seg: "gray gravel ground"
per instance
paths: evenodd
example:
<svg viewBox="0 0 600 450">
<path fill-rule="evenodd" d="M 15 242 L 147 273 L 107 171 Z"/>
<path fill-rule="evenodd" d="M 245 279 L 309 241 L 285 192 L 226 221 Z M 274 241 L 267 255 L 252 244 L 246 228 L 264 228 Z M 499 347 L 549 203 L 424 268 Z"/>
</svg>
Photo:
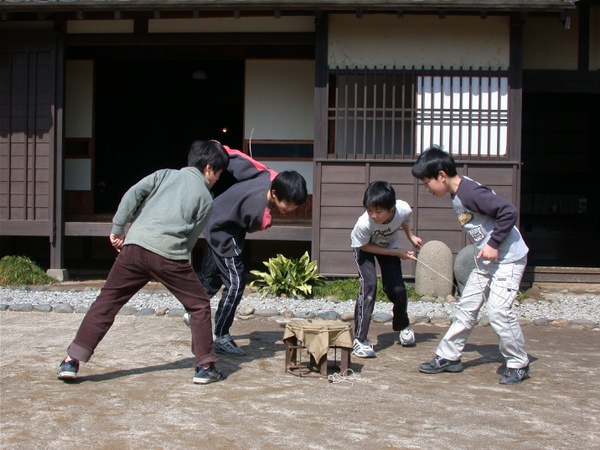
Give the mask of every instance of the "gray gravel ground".
<svg viewBox="0 0 600 450">
<path fill-rule="evenodd" d="M 589 325 L 600 325 L 600 294 L 595 290 L 588 292 L 572 292 L 566 289 L 537 293 L 537 299 L 529 298 L 514 307 L 519 318 L 532 321 L 565 319 L 572 321 L 584 321 Z M 14 305 L 44 305 L 48 311 L 63 303 L 85 310 L 95 299 L 99 292 L 97 287 L 76 287 L 69 286 L 62 290 L 56 287 L 34 287 L 0 288 L 0 304 L 5 310 Z M 340 314 L 352 312 L 354 308 L 354 300 L 340 301 L 332 301 L 325 299 L 268 298 L 255 293 L 244 296 L 238 310 L 247 305 L 259 310 L 274 310 L 278 312 L 291 311 L 298 315 L 308 312 L 317 314 L 328 311 L 334 311 Z M 167 291 L 160 285 L 143 289 L 131 299 L 127 306 L 139 309 L 152 309 L 167 308 L 173 311 L 180 311 L 183 306 Z M 408 312 L 414 318 L 442 319 L 451 317 L 457 303 L 447 303 L 433 300 L 409 302 Z M 374 313 L 390 313 L 392 305 L 388 302 L 377 301 Z M 216 308 L 219 299 L 216 295 L 211 301 L 212 308 Z M 482 308 L 482 318 L 486 318 L 486 310 Z"/>
</svg>

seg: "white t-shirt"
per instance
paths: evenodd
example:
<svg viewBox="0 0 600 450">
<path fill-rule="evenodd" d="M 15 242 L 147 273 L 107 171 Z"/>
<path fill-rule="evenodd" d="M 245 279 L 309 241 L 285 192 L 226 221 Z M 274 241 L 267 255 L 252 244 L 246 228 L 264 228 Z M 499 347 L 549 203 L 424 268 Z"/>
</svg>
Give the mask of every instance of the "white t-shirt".
<svg viewBox="0 0 600 450">
<path fill-rule="evenodd" d="M 407 202 L 400 200 L 396 200 L 396 210 L 393 218 L 389 223 L 383 224 L 377 224 L 370 218 L 367 210 L 359 217 L 351 233 L 351 247 L 358 248 L 370 243 L 386 248 L 398 248 L 399 241 L 398 234 L 398 230 L 400 230 L 403 223 L 409 223 L 413 212 Z"/>
</svg>

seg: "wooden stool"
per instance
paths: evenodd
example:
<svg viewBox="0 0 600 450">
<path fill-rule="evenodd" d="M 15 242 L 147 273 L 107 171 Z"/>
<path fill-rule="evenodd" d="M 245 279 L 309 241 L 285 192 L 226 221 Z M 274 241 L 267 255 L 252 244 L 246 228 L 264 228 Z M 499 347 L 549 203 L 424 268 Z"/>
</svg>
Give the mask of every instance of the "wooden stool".
<svg viewBox="0 0 600 450">
<path fill-rule="evenodd" d="M 351 360 L 352 342 L 351 325 L 340 321 L 324 320 L 305 320 L 303 321 L 294 321 L 288 324 L 284 337 L 286 351 L 285 364 L 285 371 L 300 377 L 306 376 L 327 377 L 329 365 L 328 360 L 328 352 L 333 348 L 334 358 L 331 365 L 334 369 L 339 369 L 342 374 L 350 368 Z M 309 356 L 308 360 L 303 361 L 302 357 L 304 350 Z M 340 354 L 339 361 L 337 356 L 338 350 Z M 317 347 L 313 345 L 318 340 Z"/>
</svg>

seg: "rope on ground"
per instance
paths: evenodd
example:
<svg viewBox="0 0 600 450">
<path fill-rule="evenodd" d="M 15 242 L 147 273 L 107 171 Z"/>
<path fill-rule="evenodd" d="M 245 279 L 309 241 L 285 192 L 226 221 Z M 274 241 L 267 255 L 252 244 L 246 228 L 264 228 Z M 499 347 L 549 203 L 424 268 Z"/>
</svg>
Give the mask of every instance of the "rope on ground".
<svg viewBox="0 0 600 450">
<path fill-rule="evenodd" d="M 328 376 L 328 381 L 333 384 L 344 383 L 350 383 L 352 387 L 355 382 L 361 381 L 370 383 L 372 380 L 368 378 L 359 378 L 358 376 L 354 375 L 354 371 L 351 369 L 347 369 L 342 373 L 335 373 Z"/>
</svg>

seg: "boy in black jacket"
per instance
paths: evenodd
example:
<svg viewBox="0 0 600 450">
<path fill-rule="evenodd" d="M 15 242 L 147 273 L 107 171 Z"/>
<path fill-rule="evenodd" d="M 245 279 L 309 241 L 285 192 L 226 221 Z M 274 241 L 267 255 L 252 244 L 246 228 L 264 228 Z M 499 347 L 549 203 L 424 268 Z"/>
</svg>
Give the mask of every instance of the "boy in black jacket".
<svg viewBox="0 0 600 450">
<path fill-rule="evenodd" d="M 266 229 L 272 225 L 271 209 L 276 208 L 283 214 L 291 212 L 306 202 L 307 194 L 306 181 L 298 172 L 292 171 L 276 172 L 238 150 L 233 150 L 225 147 L 231 159 L 227 170 L 234 176 L 237 182 L 215 198 L 213 212 L 204 231 L 206 246 L 201 265 L 200 280 L 209 295 L 213 297 L 222 285 L 225 285 L 215 318 L 214 332 L 215 352 L 233 355 L 245 355 L 244 350 L 238 347 L 231 337 L 229 331 L 246 285 L 244 265 L 242 257 L 246 234 Z"/>
</svg>

